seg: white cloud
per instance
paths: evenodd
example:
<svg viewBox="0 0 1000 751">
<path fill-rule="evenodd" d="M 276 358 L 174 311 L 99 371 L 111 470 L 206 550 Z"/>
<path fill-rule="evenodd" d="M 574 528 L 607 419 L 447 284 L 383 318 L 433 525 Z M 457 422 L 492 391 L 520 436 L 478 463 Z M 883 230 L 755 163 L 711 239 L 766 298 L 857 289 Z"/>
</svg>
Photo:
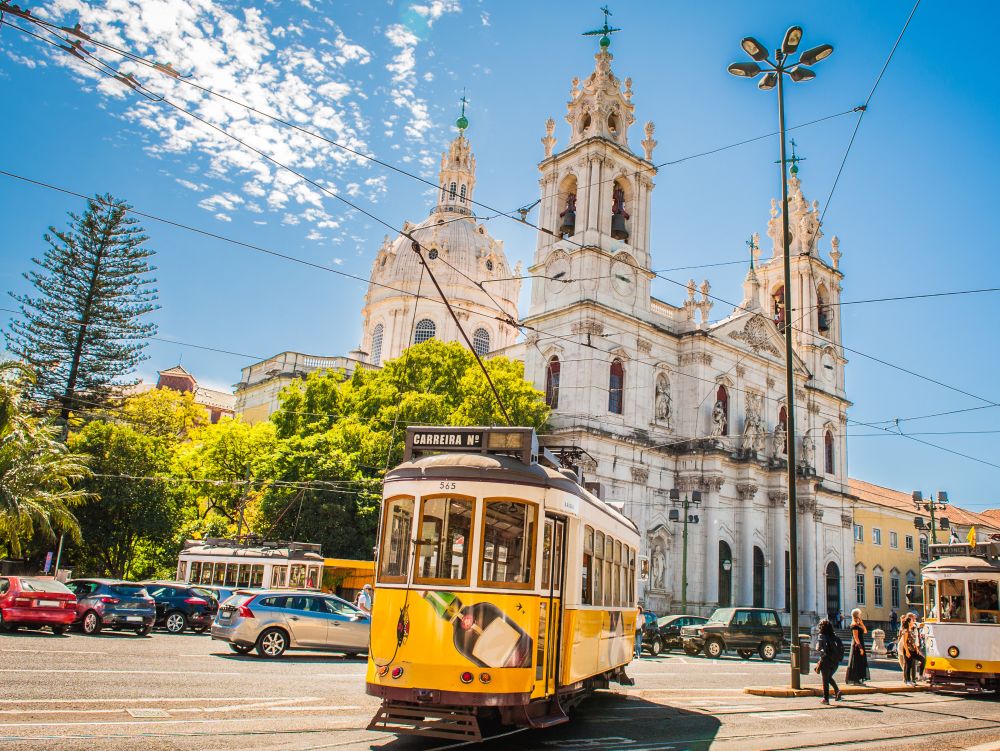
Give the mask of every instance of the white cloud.
<svg viewBox="0 0 1000 751">
<path fill-rule="evenodd" d="M 490 16 L 488 12 L 481 12 L 480 19 L 483 26 L 488 27 L 490 26 Z"/>
</svg>

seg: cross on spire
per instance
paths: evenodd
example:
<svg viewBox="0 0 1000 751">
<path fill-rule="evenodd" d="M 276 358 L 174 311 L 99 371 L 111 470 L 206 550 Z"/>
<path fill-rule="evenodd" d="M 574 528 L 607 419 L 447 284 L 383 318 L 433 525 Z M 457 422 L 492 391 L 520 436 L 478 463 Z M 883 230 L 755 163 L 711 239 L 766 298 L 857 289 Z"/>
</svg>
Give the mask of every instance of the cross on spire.
<svg viewBox="0 0 1000 751">
<path fill-rule="evenodd" d="M 456 121 L 456 125 L 460 131 L 464 131 L 468 126 L 468 120 L 466 117 L 465 112 L 468 101 L 465 88 L 463 88 L 463 94 L 460 99 L 461 105 L 461 112 L 460 116 Z"/>
<path fill-rule="evenodd" d="M 755 252 L 759 249 L 754 236 L 753 235 L 744 243 L 748 246 L 750 253 L 750 271 L 753 272 L 755 268 Z"/>
<path fill-rule="evenodd" d="M 604 14 L 604 22 L 603 27 L 581 33 L 585 36 L 595 36 L 600 35 L 599 45 L 603 49 L 609 47 L 611 42 L 610 35 L 622 30 L 620 28 L 610 27 L 608 18 L 613 14 L 606 5 L 600 7 L 601 12 Z"/>
<path fill-rule="evenodd" d="M 806 157 L 798 157 L 796 154 L 796 147 L 797 145 L 793 137 L 790 141 L 792 153 L 791 157 L 787 158 L 786 162 L 792 165 L 789 171 L 793 177 L 796 176 L 799 171 L 798 162 L 806 160 Z M 780 163 L 780 160 L 776 160 L 775 163 Z"/>
</svg>

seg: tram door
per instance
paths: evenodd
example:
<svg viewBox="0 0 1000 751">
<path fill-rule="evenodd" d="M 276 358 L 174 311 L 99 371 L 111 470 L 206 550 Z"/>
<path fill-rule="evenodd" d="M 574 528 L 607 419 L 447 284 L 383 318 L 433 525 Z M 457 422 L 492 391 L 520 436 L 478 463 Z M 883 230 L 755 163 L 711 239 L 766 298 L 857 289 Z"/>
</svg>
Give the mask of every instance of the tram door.
<svg viewBox="0 0 1000 751">
<path fill-rule="evenodd" d="M 562 614 L 562 604 L 561 591 L 564 579 L 566 521 L 560 517 L 547 517 L 543 531 L 543 557 L 541 577 L 542 596 L 539 601 L 538 625 L 535 660 L 535 689 L 532 696 L 546 696 L 556 692 L 556 678 L 559 667 Z"/>
</svg>

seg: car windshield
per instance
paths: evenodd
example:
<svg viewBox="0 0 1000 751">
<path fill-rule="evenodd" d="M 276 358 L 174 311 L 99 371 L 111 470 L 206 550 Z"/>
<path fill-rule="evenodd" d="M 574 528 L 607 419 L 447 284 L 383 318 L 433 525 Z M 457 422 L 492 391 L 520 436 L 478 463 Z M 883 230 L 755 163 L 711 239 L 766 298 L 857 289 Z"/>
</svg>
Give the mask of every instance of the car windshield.
<svg viewBox="0 0 1000 751">
<path fill-rule="evenodd" d="M 732 617 L 733 609 L 729 608 L 722 608 L 714 611 L 709 618 L 709 623 L 728 623 Z"/>
<path fill-rule="evenodd" d="M 72 591 L 62 583 L 54 580 L 26 578 L 20 580 L 22 590 L 27 591 L 72 594 Z"/>
<path fill-rule="evenodd" d="M 657 624 L 661 627 L 668 625 L 676 620 L 677 620 L 678 616 L 665 616 L 658 619 Z"/>
<path fill-rule="evenodd" d="M 127 584 L 119 584 L 111 585 L 110 589 L 113 594 L 131 597 L 138 597 L 146 595 L 143 585 L 125 583 Z"/>
</svg>

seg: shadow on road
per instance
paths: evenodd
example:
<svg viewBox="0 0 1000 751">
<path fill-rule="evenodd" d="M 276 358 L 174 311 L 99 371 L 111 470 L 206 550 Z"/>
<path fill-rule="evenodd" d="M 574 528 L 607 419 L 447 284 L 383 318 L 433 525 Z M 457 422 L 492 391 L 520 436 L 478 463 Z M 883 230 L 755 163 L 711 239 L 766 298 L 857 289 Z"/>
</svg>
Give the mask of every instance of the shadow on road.
<svg viewBox="0 0 1000 751">
<path fill-rule="evenodd" d="M 243 655 L 228 651 L 224 652 L 210 652 L 210 656 L 238 662 L 260 662 L 306 664 L 318 663 L 331 664 L 346 664 L 367 665 L 367 657 L 349 657 L 339 654 L 325 654 L 307 653 L 303 654 L 293 653 L 285 653 L 279 658 L 265 660 L 254 653 L 250 653 Z"/>
</svg>

